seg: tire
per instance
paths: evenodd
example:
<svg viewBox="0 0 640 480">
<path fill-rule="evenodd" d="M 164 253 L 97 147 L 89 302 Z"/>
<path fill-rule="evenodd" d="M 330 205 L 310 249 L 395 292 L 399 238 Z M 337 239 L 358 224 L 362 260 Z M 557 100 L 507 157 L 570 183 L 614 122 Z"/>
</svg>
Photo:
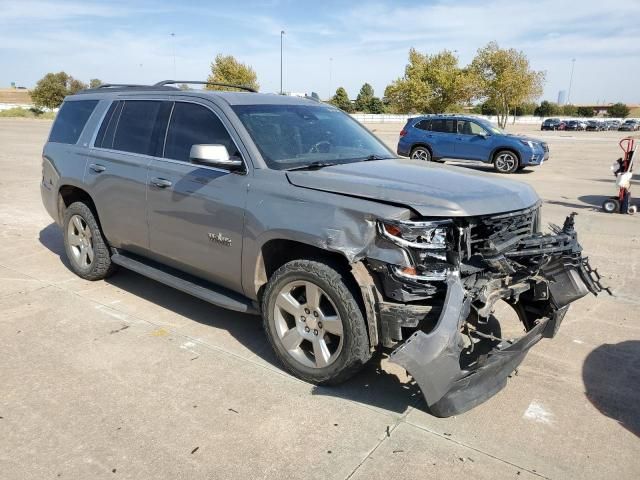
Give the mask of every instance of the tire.
<svg viewBox="0 0 640 480">
<path fill-rule="evenodd" d="M 93 213 L 87 205 L 81 202 L 75 202 L 68 207 L 65 213 L 63 223 L 64 244 L 66 254 L 72 269 L 81 278 L 92 281 L 104 279 L 114 272 L 116 266 L 112 263 L 109 248 Z"/>
<path fill-rule="evenodd" d="M 323 262 L 307 260 L 293 260 L 278 269 L 269 280 L 262 299 L 262 309 L 263 325 L 272 348 L 287 371 L 299 378 L 312 384 L 337 384 L 346 380 L 362 368 L 371 357 L 364 316 L 352 290 L 337 269 Z"/>
<path fill-rule="evenodd" d="M 517 154 L 510 150 L 500 150 L 494 155 L 493 164 L 495 170 L 500 173 L 505 174 L 509 174 L 513 173 L 518 170 L 519 166 L 519 160 Z"/>
<path fill-rule="evenodd" d="M 620 211 L 620 204 L 617 198 L 610 198 L 606 200 L 605 200 L 602 205 L 602 209 L 607 213 L 616 213 Z"/>
<path fill-rule="evenodd" d="M 417 146 L 412 149 L 410 154 L 410 158 L 413 159 L 425 161 L 427 162 L 432 161 L 432 155 L 430 149 L 426 147 L 422 146 Z"/>
</svg>

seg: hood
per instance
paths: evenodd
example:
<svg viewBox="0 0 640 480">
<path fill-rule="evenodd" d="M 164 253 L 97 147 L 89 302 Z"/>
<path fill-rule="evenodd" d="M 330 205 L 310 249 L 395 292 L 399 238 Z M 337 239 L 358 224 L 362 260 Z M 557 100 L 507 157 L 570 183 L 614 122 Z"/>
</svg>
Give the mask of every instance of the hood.
<svg viewBox="0 0 640 480">
<path fill-rule="evenodd" d="M 292 184 L 301 187 L 403 205 L 413 209 L 423 216 L 443 217 L 472 216 L 500 213 L 527 208 L 538 202 L 539 198 L 533 188 L 526 184 L 501 178 L 496 174 L 488 174 L 465 168 L 447 166 L 406 159 L 391 159 L 378 161 L 358 162 L 324 168 L 312 171 L 294 171 L 285 173 Z"/>
</svg>

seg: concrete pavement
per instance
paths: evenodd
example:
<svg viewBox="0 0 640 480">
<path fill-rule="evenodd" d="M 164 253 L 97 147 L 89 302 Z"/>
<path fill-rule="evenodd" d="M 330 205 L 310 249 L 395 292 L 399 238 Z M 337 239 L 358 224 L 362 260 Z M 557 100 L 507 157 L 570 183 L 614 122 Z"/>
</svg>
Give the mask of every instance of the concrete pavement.
<svg viewBox="0 0 640 480">
<path fill-rule="evenodd" d="M 567 138 L 554 131 L 545 134 L 552 148 L 552 160 L 540 169 L 514 177 L 533 184 L 544 199 L 544 220 L 559 223 L 571 210 L 579 211 L 578 227 L 585 250 L 615 288 L 617 297 L 585 298 L 572 308 L 555 340 L 538 343 L 503 392 L 465 415 L 441 420 L 428 415 L 419 392 L 400 370 L 376 358 L 363 373 L 340 387 L 320 389 L 283 373 L 269 349 L 258 318 L 225 311 L 125 270 L 106 281 L 89 283 L 75 276 L 66 266 L 60 232 L 45 212 L 39 200 L 40 152 L 51 122 L 0 119 L 0 470 L 0 479 L 75 478 L 329 478 L 637 478 L 640 473 L 640 303 L 637 294 L 640 277 L 640 217 L 603 214 L 595 206 L 615 189 L 607 167 L 617 157 L 616 132 L 578 132 Z M 393 147 L 400 125 L 368 125 Z"/>
</svg>

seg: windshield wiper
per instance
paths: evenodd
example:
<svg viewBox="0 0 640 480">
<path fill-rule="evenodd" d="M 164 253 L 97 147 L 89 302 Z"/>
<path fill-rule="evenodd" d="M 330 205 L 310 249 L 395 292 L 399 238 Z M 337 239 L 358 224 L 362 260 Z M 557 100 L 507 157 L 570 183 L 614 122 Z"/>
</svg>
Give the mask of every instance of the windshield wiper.
<svg viewBox="0 0 640 480">
<path fill-rule="evenodd" d="M 290 168 L 286 171 L 305 170 L 314 170 L 326 167 L 338 165 L 338 163 L 332 162 L 315 161 L 308 164 Z"/>
<path fill-rule="evenodd" d="M 372 154 L 368 156 L 363 158 L 363 161 L 367 161 L 382 160 L 391 159 L 394 157 L 386 157 L 374 154 Z"/>
</svg>

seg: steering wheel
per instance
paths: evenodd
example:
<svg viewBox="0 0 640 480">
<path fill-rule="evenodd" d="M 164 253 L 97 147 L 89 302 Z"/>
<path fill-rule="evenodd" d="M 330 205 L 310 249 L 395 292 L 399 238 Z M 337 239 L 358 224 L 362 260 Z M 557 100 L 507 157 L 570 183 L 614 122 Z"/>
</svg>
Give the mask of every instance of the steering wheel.
<svg viewBox="0 0 640 480">
<path fill-rule="evenodd" d="M 308 152 L 309 153 L 327 153 L 329 152 L 331 148 L 331 144 L 329 141 L 325 140 L 316 143 L 312 145 Z"/>
</svg>

